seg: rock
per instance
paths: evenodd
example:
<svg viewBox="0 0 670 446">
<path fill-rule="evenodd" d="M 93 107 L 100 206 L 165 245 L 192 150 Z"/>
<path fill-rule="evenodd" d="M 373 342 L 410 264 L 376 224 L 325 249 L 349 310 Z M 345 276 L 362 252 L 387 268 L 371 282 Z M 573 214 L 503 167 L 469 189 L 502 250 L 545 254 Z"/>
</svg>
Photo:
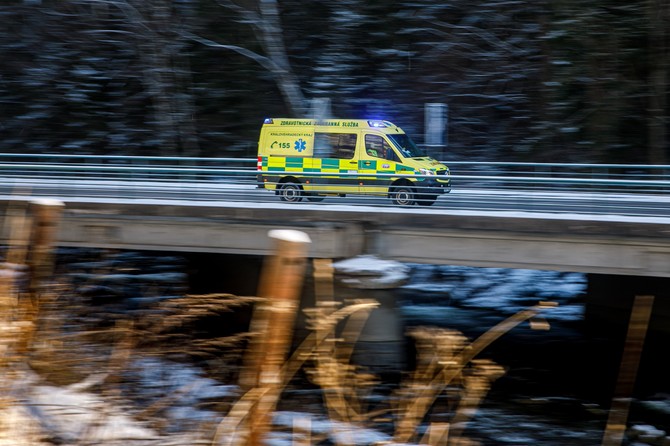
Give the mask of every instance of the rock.
<svg viewBox="0 0 670 446">
<path fill-rule="evenodd" d="M 666 436 L 666 432 L 662 430 L 658 429 L 654 426 L 650 425 L 634 425 L 629 428 L 628 433 L 629 437 L 637 441 L 643 442 L 647 444 L 658 445 L 662 444 L 661 442 Z"/>
<path fill-rule="evenodd" d="M 341 283 L 352 288 L 365 289 L 388 289 L 397 288 L 406 283 L 409 278 L 409 273 L 410 269 L 408 265 L 393 261 L 383 260 L 371 255 L 362 255 L 334 263 L 333 267 L 340 282 Z"/>
</svg>

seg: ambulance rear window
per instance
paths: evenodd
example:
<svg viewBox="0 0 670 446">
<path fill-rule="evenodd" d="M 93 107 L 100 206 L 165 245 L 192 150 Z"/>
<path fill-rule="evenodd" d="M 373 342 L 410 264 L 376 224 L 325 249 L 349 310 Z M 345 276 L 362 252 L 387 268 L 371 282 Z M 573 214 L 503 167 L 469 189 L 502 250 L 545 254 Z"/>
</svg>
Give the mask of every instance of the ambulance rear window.
<svg viewBox="0 0 670 446">
<path fill-rule="evenodd" d="M 350 159 L 354 157 L 357 138 L 357 134 L 323 133 L 316 132 L 314 138 L 314 157 L 321 158 L 327 158 Z"/>
</svg>

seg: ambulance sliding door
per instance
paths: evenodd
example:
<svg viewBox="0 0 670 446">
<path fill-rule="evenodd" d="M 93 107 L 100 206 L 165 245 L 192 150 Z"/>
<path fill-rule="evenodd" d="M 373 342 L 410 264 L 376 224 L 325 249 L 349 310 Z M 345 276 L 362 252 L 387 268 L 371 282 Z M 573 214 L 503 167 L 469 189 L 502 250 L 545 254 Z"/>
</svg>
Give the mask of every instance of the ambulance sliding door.
<svg viewBox="0 0 670 446">
<path fill-rule="evenodd" d="M 310 191 L 316 192 L 344 194 L 349 193 L 358 193 L 358 166 L 359 162 L 356 156 L 356 145 L 358 137 L 358 133 L 337 133 L 315 132 L 314 141 L 314 168 L 319 164 L 320 169 L 315 169 L 315 173 L 321 171 L 321 175 L 315 176 Z"/>
</svg>

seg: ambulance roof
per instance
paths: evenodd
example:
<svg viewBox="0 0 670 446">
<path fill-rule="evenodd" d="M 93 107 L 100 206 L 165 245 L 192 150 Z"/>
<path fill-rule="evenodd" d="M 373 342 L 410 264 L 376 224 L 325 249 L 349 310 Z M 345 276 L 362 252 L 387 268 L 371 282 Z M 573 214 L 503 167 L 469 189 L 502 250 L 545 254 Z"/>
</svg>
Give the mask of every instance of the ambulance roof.
<svg viewBox="0 0 670 446">
<path fill-rule="evenodd" d="M 389 121 L 381 120 L 345 119 L 333 119 L 321 120 L 293 118 L 266 118 L 264 121 L 264 126 L 288 127 L 305 126 L 310 126 L 347 129 L 358 128 L 367 128 L 385 131 L 392 131 L 396 133 L 400 133 L 401 129 Z"/>
</svg>

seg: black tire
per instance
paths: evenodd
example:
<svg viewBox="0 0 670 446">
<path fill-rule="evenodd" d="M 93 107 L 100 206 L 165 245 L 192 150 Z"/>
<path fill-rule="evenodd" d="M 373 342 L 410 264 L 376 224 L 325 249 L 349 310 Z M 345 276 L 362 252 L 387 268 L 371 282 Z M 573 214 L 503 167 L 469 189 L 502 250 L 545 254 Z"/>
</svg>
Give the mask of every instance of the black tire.
<svg viewBox="0 0 670 446">
<path fill-rule="evenodd" d="M 400 206 L 411 206 L 415 204 L 415 194 L 413 188 L 406 186 L 402 185 L 393 188 L 390 195 L 392 200 L 393 204 Z"/>
<path fill-rule="evenodd" d="M 423 206 L 431 206 L 436 201 L 437 197 L 437 195 L 433 194 L 428 194 L 424 195 L 418 195 L 416 200 L 418 205 Z"/>
<path fill-rule="evenodd" d="M 307 195 L 306 197 L 309 202 L 320 202 L 324 200 L 325 198 L 325 196 L 313 195 L 309 194 L 311 195 Z"/>
<path fill-rule="evenodd" d="M 300 185 L 293 183 L 289 182 L 282 185 L 279 191 L 279 197 L 281 201 L 296 203 L 301 201 L 303 197 L 303 193 L 302 189 Z"/>
</svg>

